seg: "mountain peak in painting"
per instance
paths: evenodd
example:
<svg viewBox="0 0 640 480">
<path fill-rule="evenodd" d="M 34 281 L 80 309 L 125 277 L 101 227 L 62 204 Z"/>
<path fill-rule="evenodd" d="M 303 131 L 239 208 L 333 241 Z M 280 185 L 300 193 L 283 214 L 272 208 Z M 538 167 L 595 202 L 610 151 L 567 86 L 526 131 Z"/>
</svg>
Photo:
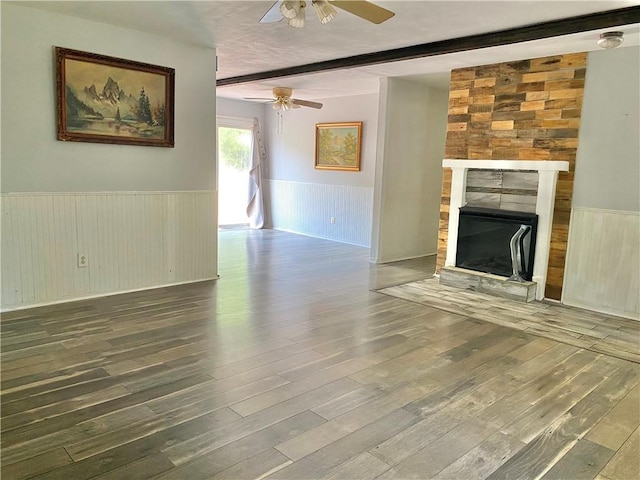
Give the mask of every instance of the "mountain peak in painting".
<svg viewBox="0 0 640 480">
<path fill-rule="evenodd" d="M 126 96 L 123 90 L 121 90 L 117 82 L 110 77 L 109 77 L 106 82 L 103 88 L 102 93 L 102 99 L 109 101 L 114 104 L 118 102 L 122 96 L 123 99 Z"/>
<path fill-rule="evenodd" d="M 97 93 L 97 90 L 94 83 L 92 85 L 88 87 L 84 87 L 84 92 L 85 96 L 91 99 L 95 100 L 99 100 L 99 97 Z"/>
<path fill-rule="evenodd" d="M 117 111 L 124 118 L 135 118 L 138 101 L 132 94 L 127 94 L 112 77 L 108 77 L 101 91 L 93 84 L 84 87 L 78 96 L 79 100 L 105 117 L 110 118 L 115 118 Z"/>
</svg>

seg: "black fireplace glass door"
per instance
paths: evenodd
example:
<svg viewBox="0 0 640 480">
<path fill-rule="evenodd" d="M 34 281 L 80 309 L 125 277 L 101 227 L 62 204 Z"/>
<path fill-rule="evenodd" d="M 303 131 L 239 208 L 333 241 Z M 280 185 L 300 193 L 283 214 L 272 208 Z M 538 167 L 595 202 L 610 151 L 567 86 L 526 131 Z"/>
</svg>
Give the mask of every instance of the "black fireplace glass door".
<svg viewBox="0 0 640 480">
<path fill-rule="evenodd" d="M 531 280 L 533 265 L 533 259 L 537 221 L 537 215 L 515 212 L 495 211 L 491 209 L 482 209 L 471 207 L 463 207 L 460 212 L 457 244 L 456 267 L 508 277 L 513 273 L 510 248 L 510 240 L 519 229 L 521 225 L 527 225 L 533 228 L 525 237 L 523 244 L 524 249 L 522 253 L 525 263 L 525 267 L 522 272 L 523 276 L 526 280 Z"/>
</svg>

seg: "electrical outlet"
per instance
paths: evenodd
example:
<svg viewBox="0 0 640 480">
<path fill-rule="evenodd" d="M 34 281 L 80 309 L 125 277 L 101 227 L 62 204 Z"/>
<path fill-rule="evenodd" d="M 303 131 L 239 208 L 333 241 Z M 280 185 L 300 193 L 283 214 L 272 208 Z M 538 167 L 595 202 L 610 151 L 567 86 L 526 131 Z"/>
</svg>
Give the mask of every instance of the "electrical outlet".
<svg viewBox="0 0 640 480">
<path fill-rule="evenodd" d="M 330 217 L 330 222 L 331 224 L 335 224 L 336 222 L 336 221 L 335 217 Z"/>
<path fill-rule="evenodd" d="M 77 257 L 77 266 L 80 268 L 87 267 L 88 265 L 88 258 L 86 254 L 78 254 Z"/>
</svg>

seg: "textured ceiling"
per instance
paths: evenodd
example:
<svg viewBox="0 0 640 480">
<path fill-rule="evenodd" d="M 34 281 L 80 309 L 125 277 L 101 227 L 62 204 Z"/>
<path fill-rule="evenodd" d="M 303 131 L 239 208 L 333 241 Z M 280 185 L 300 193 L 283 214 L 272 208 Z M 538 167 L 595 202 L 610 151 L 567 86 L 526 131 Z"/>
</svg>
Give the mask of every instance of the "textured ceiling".
<svg viewBox="0 0 640 480">
<path fill-rule="evenodd" d="M 23 2 L 29 6 L 171 37 L 180 41 L 215 48 L 218 56 L 218 78 L 223 78 L 322 61 L 516 27 L 536 23 L 636 5 L 640 2 L 624 0 L 588 1 L 422 1 L 379 1 L 373 2 L 397 13 L 395 17 L 380 25 L 372 24 L 341 10 L 333 21 L 325 25 L 320 24 L 312 11 L 308 11 L 305 29 L 292 28 L 284 23 L 260 24 L 259 20 L 274 1 L 85 1 Z M 446 86 L 449 69 L 467 65 L 475 65 L 576 51 L 593 50 L 599 32 L 586 32 L 565 37 L 509 46 L 401 62 L 257 82 L 218 89 L 218 95 L 233 98 L 269 96 L 272 86 L 286 86 L 296 88 L 295 97 L 311 99 L 376 92 L 380 77 L 410 76 L 415 80 Z M 638 45 L 640 28 L 636 25 L 624 28 L 626 37 L 625 45 Z"/>
</svg>

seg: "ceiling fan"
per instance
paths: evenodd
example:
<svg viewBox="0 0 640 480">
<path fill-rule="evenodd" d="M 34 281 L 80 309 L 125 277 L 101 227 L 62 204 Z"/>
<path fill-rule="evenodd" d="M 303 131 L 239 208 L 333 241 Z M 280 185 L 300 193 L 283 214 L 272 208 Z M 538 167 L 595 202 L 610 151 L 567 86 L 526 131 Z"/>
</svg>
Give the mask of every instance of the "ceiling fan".
<svg viewBox="0 0 640 480">
<path fill-rule="evenodd" d="M 265 101 L 268 103 L 273 103 L 273 107 L 275 110 L 284 111 L 294 108 L 307 107 L 318 109 L 322 108 L 322 103 L 314 102 L 300 99 L 292 98 L 291 97 L 293 91 L 291 88 L 281 87 L 276 87 L 272 89 L 273 98 L 245 98 L 245 100 L 258 101 Z"/>
<path fill-rule="evenodd" d="M 331 21 L 337 13 L 334 6 L 364 19 L 375 24 L 379 24 L 393 17 L 395 13 L 365 0 L 277 0 L 261 19 L 259 23 L 269 23 L 278 22 L 283 19 L 287 19 L 287 23 L 291 26 L 299 28 L 303 28 L 305 24 L 305 10 L 309 3 L 313 6 L 321 23 L 325 24 Z"/>
</svg>

